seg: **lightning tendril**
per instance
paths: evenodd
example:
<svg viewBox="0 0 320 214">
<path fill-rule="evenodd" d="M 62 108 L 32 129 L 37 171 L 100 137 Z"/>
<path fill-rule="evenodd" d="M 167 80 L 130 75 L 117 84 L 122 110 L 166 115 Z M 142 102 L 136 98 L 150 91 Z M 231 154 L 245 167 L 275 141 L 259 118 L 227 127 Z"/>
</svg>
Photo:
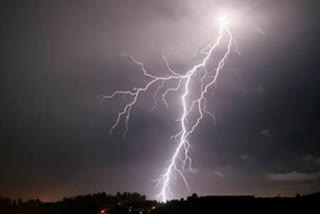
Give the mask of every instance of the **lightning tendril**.
<svg viewBox="0 0 320 214">
<path fill-rule="evenodd" d="M 210 116 L 215 121 L 214 115 L 206 109 L 207 100 L 206 95 L 209 89 L 216 83 L 220 73 L 224 66 L 227 59 L 230 54 L 233 41 L 233 37 L 227 24 L 221 24 L 219 28 L 219 34 L 214 44 L 211 44 L 199 52 L 204 55 L 203 59 L 184 74 L 176 73 L 171 67 L 164 53 L 161 55 L 164 61 L 169 74 L 165 76 L 158 76 L 147 72 L 143 63 L 134 58 L 132 55 L 127 53 L 122 55 L 129 57 L 136 65 L 140 67 L 143 74 L 148 80 L 146 84 L 142 87 L 134 88 L 133 90 L 123 91 L 119 90 L 110 95 L 101 95 L 102 101 L 108 99 L 112 99 L 118 96 L 124 95 L 130 97 L 130 101 L 119 111 L 116 120 L 109 131 L 110 135 L 123 119 L 125 129 L 123 135 L 123 139 L 125 139 L 128 131 L 128 123 L 132 109 L 144 92 L 147 92 L 152 87 L 156 87 L 153 97 L 154 104 L 150 111 L 157 107 L 157 96 L 161 91 L 161 100 L 167 108 L 169 105 L 167 99 L 168 94 L 175 92 L 182 91 L 180 98 L 182 113 L 179 119 L 179 129 L 178 133 L 171 137 L 177 142 L 177 146 L 166 168 L 156 181 L 157 183 L 155 188 L 159 190 L 157 196 L 159 200 L 165 202 L 174 195 L 172 188 L 172 181 L 179 176 L 182 180 L 189 191 L 190 189 L 184 173 L 186 169 L 192 172 L 196 171 L 192 167 L 192 160 L 189 154 L 191 147 L 189 140 L 190 135 L 194 132 L 205 115 Z M 227 38 L 227 47 L 222 57 L 214 69 L 207 69 L 209 60 L 213 57 L 215 51 L 225 37 Z M 201 88 L 198 97 L 192 98 L 191 102 L 187 99 L 190 98 L 191 85 L 195 78 L 201 72 L 200 84 Z M 170 87 L 166 85 L 170 81 L 175 81 L 175 85 Z M 194 119 L 190 118 L 192 113 Z M 164 88 L 166 90 L 160 90 Z"/>
</svg>

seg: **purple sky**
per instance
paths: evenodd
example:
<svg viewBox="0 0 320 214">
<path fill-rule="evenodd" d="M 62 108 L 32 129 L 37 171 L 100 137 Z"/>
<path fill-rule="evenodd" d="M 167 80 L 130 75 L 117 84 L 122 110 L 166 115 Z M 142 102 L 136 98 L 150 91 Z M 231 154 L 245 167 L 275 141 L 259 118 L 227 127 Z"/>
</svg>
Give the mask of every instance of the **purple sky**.
<svg viewBox="0 0 320 214">
<path fill-rule="evenodd" d="M 167 50 L 169 60 L 174 69 L 182 73 L 194 64 L 192 57 L 197 48 L 215 40 L 218 35 L 214 20 L 220 10 L 230 11 L 234 18 L 231 29 L 242 56 L 232 53 L 208 102 L 208 108 L 215 114 L 217 121 L 215 128 L 209 118 L 205 119 L 190 140 L 194 149 L 191 153 L 197 173 L 186 173 L 192 191 L 200 195 L 213 194 L 254 194 L 259 196 L 290 195 L 320 191 L 320 177 L 319 118 L 320 100 L 318 88 L 320 84 L 319 63 L 319 16 L 315 1 L 285 0 L 238 1 L 190 0 L 135 0 L 43 1 L 6 1 L 1 10 L 1 33 L 4 37 L 1 41 L 1 52 L 0 157 L 0 195 L 27 198 L 39 198 L 43 200 L 56 200 L 66 196 L 104 191 L 111 194 L 120 191 L 137 191 L 151 198 L 156 194 L 153 181 L 166 166 L 175 146 L 168 138 L 178 129 L 176 119 L 180 116 L 179 106 L 174 105 L 167 110 L 161 103 L 152 113 L 147 110 L 153 106 L 151 94 L 146 94 L 132 111 L 127 140 L 121 141 L 122 130 L 118 128 L 113 136 L 108 136 L 108 131 L 116 117 L 118 109 L 126 101 L 120 99 L 115 102 L 106 102 L 101 106 L 97 97 L 101 94 L 109 94 L 118 89 L 128 90 L 145 83 L 137 67 L 127 58 L 119 56 L 123 52 L 130 52 L 145 64 L 150 73 L 162 74 L 165 67 L 161 57 L 162 51 Z M 179 181 L 174 188 L 178 199 L 190 194 Z"/>
</svg>

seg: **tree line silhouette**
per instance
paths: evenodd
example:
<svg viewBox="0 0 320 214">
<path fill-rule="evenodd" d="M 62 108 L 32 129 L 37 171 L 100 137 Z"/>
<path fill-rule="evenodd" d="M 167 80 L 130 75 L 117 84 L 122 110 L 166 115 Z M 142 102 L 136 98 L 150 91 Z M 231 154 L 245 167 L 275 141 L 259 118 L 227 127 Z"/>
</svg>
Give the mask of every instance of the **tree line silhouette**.
<svg viewBox="0 0 320 214">
<path fill-rule="evenodd" d="M 80 195 L 75 197 L 63 198 L 63 200 L 55 202 L 43 202 L 38 199 L 34 199 L 25 201 L 21 199 L 13 200 L 9 198 L 0 197 L 0 214 L 143 214 L 147 213 L 154 214 L 185 214 L 198 213 L 200 214 L 213 213 L 217 211 L 225 211 L 253 213 L 262 212 L 283 212 L 287 213 L 292 211 L 306 213 L 308 210 L 312 212 L 319 210 L 318 207 L 320 200 L 320 193 L 318 193 L 302 196 L 298 195 L 295 197 L 285 197 L 257 198 L 253 196 L 208 196 L 200 197 L 196 194 L 193 194 L 186 199 L 174 200 L 163 203 L 146 199 L 146 196 L 136 193 L 123 192 L 112 195 L 103 192 L 94 194 Z"/>
</svg>

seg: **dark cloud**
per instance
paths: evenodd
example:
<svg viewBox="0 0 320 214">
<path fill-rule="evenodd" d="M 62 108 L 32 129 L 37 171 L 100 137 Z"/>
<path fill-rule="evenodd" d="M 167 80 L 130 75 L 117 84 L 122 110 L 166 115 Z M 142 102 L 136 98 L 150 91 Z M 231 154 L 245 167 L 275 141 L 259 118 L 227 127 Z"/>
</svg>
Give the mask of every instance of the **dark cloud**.
<svg viewBox="0 0 320 214">
<path fill-rule="evenodd" d="M 187 174 L 192 191 L 202 194 L 250 194 L 265 195 L 307 193 L 320 189 L 319 179 L 314 179 L 319 173 L 319 113 L 320 105 L 318 89 L 320 81 L 318 53 L 320 33 L 317 1 L 282 0 L 240 1 L 179 0 L 151 1 L 85 1 L 76 1 L 5 1 L 1 10 L 1 51 L 0 93 L 1 97 L 0 114 L 0 194 L 16 197 L 40 197 L 47 200 L 54 200 L 67 195 L 100 191 L 112 192 L 121 191 L 138 191 L 154 197 L 153 182 L 165 167 L 175 145 L 168 138 L 177 131 L 176 121 L 180 112 L 175 106 L 175 96 L 169 98 L 173 105 L 167 110 L 162 103 L 152 112 L 147 111 L 152 107 L 152 97 L 147 93 L 132 112 L 127 141 L 121 142 L 122 126 L 110 137 L 108 131 L 125 99 L 100 104 L 98 95 L 112 92 L 117 89 L 131 89 L 144 83 L 136 66 L 120 54 L 128 51 L 145 63 L 147 69 L 152 73 L 164 73 L 165 67 L 160 54 L 166 49 L 171 66 L 181 73 L 193 65 L 192 56 L 197 48 L 206 44 L 218 35 L 212 21 L 221 8 L 238 14 L 237 24 L 232 28 L 241 55 L 232 54 L 208 102 L 208 108 L 216 115 L 216 127 L 210 118 L 206 118 L 192 138 L 194 166 L 199 172 Z M 177 197 L 190 194 L 177 184 Z M 275 180 L 309 180 L 297 183 L 287 182 L 284 186 Z"/>
<path fill-rule="evenodd" d="M 278 181 L 295 182 L 303 182 L 317 180 L 320 178 L 320 173 L 306 173 L 293 171 L 293 172 L 286 173 L 270 174 L 269 175 L 270 179 L 274 181 Z"/>
<path fill-rule="evenodd" d="M 315 156 L 308 154 L 310 155 L 306 155 L 302 157 L 302 160 L 306 162 L 307 163 L 316 164 L 320 164 L 320 157 Z"/>
</svg>

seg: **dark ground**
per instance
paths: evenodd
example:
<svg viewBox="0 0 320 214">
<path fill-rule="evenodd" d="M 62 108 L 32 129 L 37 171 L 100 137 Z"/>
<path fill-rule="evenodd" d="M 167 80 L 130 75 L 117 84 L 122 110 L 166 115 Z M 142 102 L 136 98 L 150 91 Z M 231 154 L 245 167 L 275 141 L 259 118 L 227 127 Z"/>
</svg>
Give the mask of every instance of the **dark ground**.
<svg viewBox="0 0 320 214">
<path fill-rule="evenodd" d="M 0 197 L 0 214 L 74 214 L 78 213 L 85 214 L 125 214 L 129 213 L 136 214 L 142 214 L 146 213 L 157 214 L 164 214 L 213 213 L 217 211 L 226 211 L 251 213 L 272 212 L 296 212 L 309 213 L 316 212 L 320 199 L 320 193 L 311 194 L 302 196 L 298 195 L 291 198 L 284 197 L 262 198 L 257 198 L 253 196 L 209 196 L 199 197 L 195 194 L 185 199 L 170 201 L 164 204 L 153 201 L 147 200 L 146 197 L 137 193 L 125 193 L 114 195 L 108 195 L 105 193 L 100 193 L 89 195 L 82 195 L 70 198 L 65 198 L 61 201 L 53 202 L 41 202 L 39 199 L 24 201 L 20 199 L 16 200 Z"/>
</svg>

